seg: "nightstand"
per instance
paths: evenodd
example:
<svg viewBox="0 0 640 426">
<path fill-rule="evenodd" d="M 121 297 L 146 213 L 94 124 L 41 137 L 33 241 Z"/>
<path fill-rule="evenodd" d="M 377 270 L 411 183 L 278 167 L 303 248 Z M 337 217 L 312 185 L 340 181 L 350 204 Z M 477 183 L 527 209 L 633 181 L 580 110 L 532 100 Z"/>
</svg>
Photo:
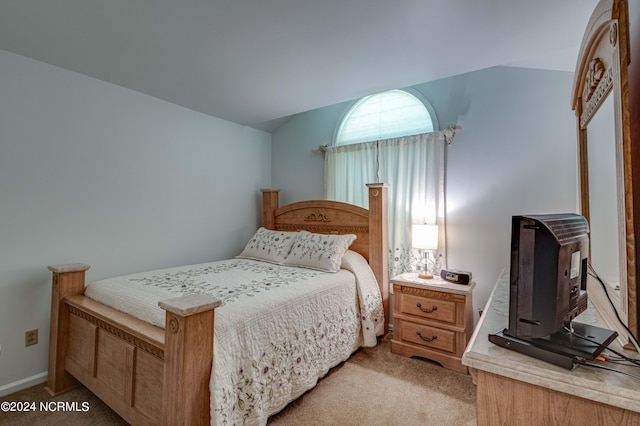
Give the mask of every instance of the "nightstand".
<svg viewBox="0 0 640 426">
<path fill-rule="evenodd" d="M 391 352 L 405 356 L 420 356 L 439 362 L 443 367 L 468 375 L 468 368 L 461 363 L 461 358 L 473 331 L 472 293 L 475 286 L 474 281 L 467 285 L 453 284 L 436 277 L 432 279 L 420 279 L 417 273 L 405 273 L 390 279 L 394 296 L 393 309 L 393 337 L 391 341 Z"/>
</svg>

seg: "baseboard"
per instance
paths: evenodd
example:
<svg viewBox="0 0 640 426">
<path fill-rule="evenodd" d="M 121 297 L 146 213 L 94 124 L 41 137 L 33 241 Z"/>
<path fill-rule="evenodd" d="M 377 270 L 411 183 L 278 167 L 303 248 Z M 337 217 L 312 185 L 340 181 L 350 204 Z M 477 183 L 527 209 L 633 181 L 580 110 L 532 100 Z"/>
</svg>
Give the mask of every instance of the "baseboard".
<svg viewBox="0 0 640 426">
<path fill-rule="evenodd" d="M 33 386 L 40 384 L 44 384 L 47 380 L 48 372 L 45 371 L 41 373 L 13 382 L 6 385 L 0 386 L 0 397 L 3 397 L 27 388 Z"/>
</svg>

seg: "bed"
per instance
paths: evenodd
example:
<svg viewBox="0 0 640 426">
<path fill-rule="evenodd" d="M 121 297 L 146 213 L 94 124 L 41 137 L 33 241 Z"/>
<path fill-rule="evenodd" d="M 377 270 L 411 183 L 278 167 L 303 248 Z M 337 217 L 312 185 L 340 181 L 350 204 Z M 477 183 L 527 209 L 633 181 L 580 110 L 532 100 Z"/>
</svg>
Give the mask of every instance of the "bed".
<svg viewBox="0 0 640 426">
<path fill-rule="evenodd" d="M 269 416 L 312 387 L 329 368 L 343 361 L 359 347 L 375 345 L 377 336 L 386 334 L 388 318 L 387 185 L 369 184 L 369 210 L 340 202 L 317 200 L 299 202 L 279 207 L 277 190 L 262 190 L 263 227 L 257 232 L 281 233 L 301 238 L 344 241 L 350 235 L 355 236 L 336 271 L 324 272 L 293 261 L 283 265 L 254 258 L 248 244 L 240 258 L 130 275 L 85 285 L 85 273 L 90 267 L 81 263 L 49 266 L 53 274 L 48 378 L 47 391 L 56 395 L 82 383 L 131 424 L 264 424 Z M 177 279 L 177 285 L 166 284 Z"/>
</svg>

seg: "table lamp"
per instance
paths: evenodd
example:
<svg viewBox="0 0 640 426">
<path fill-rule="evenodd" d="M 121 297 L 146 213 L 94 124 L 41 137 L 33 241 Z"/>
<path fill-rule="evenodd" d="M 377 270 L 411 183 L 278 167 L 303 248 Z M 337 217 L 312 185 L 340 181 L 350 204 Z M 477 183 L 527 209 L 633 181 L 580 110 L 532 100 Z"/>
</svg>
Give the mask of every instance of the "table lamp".
<svg viewBox="0 0 640 426">
<path fill-rule="evenodd" d="M 422 262 L 424 265 L 423 270 L 424 271 L 418 274 L 420 278 L 427 279 L 432 279 L 434 275 L 428 273 L 429 253 L 434 250 L 438 250 L 438 225 L 424 224 L 414 224 L 412 227 L 412 247 L 418 249 L 422 256 Z"/>
</svg>

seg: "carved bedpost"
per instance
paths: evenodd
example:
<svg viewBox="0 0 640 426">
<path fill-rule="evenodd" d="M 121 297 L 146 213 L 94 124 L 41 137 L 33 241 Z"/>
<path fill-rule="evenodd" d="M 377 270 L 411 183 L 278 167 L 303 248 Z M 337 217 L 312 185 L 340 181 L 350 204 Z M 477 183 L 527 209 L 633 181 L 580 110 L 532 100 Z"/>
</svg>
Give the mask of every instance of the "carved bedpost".
<svg viewBox="0 0 640 426">
<path fill-rule="evenodd" d="M 388 331 L 389 319 L 388 257 L 388 215 L 387 194 L 389 185 L 382 183 L 377 183 L 373 184 L 367 184 L 369 191 L 369 234 L 370 238 L 369 247 L 369 263 L 380 286 L 385 316 L 384 331 L 385 335 Z"/>
<path fill-rule="evenodd" d="M 209 387 L 213 358 L 213 345 L 215 308 L 219 307 L 221 302 L 213 298 L 197 294 L 161 301 L 157 304 L 166 311 L 164 359 L 164 370 L 162 402 L 162 425 L 202 425 L 210 423 L 210 392 Z"/>
<path fill-rule="evenodd" d="M 261 189 L 263 194 L 262 215 L 262 223 L 265 228 L 273 230 L 275 225 L 274 222 L 274 212 L 279 206 L 278 194 L 280 190 L 278 189 Z"/>
<path fill-rule="evenodd" d="M 52 291 L 50 321 L 50 335 L 47 384 L 45 389 L 53 396 L 66 391 L 76 386 L 77 382 L 65 369 L 65 359 L 68 345 L 69 307 L 63 300 L 68 297 L 83 294 L 85 282 L 85 272 L 91 266 L 83 264 L 50 265 L 48 269 L 53 272 L 52 283 Z"/>
</svg>

